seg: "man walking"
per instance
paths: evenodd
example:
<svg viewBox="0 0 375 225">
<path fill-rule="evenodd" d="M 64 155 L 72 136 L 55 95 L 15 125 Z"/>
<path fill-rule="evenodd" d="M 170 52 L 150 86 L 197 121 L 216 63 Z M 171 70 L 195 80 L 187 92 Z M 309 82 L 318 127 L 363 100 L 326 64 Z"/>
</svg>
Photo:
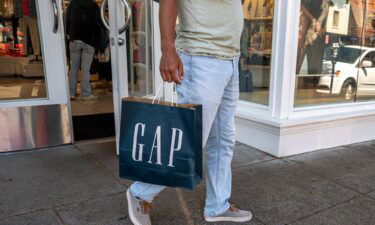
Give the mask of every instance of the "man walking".
<svg viewBox="0 0 375 225">
<path fill-rule="evenodd" d="M 204 216 L 207 222 L 231 221 L 238 222 L 245 222 L 251 220 L 252 216 L 250 212 L 241 210 L 229 202 L 231 194 L 232 177 L 231 164 L 235 142 L 235 114 L 239 93 L 238 65 L 240 50 L 240 41 L 243 25 L 243 20 L 241 0 L 160 0 L 160 22 L 162 54 L 160 69 L 164 81 L 176 83 L 179 103 L 194 103 L 203 105 L 203 141 L 206 151 L 206 202 Z M 135 225 L 151 225 L 149 214 L 152 199 L 166 187 L 139 182 L 135 182 L 127 192 L 127 196 L 130 218 Z M 177 14 L 179 18 L 180 26 L 175 42 L 175 29 Z"/>
<path fill-rule="evenodd" d="M 100 21 L 100 8 L 94 0 L 72 0 L 67 10 L 66 23 L 66 32 L 69 38 L 70 44 L 69 43 L 70 57 L 70 67 L 69 82 L 70 96 L 71 100 L 75 100 L 77 93 L 78 72 L 81 67 L 82 74 L 81 81 L 81 99 L 85 101 L 98 99 L 98 96 L 93 95 L 90 84 L 90 69 L 97 45 L 98 39 L 99 26 L 98 25 Z"/>
</svg>

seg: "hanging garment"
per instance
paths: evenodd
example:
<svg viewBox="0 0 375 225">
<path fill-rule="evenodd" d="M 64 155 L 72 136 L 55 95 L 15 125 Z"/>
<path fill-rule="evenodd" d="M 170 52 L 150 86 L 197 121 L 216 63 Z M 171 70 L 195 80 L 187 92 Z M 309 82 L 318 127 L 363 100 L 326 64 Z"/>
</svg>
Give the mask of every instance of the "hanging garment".
<svg viewBox="0 0 375 225">
<path fill-rule="evenodd" d="M 29 15 L 29 5 L 28 0 L 22 0 L 22 16 L 24 17 L 28 17 Z"/>
<path fill-rule="evenodd" d="M 13 7 L 13 0 L 0 0 L 0 15 L 1 17 L 10 18 L 12 15 L 14 10 Z"/>
<path fill-rule="evenodd" d="M 23 8 L 24 0 L 14 0 L 14 15 L 19 18 L 23 17 Z M 28 16 L 30 17 L 37 18 L 37 13 L 36 4 L 35 0 L 27 0 L 27 2 L 28 8 L 27 6 Z"/>
<path fill-rule="evenodd" d="M 250 20 L 248 19 L 252 19 L 256 18 L 257 12 L 256 13 L 257 9 L 258 1 L 260 0 L 245 0 L 243 4 L 243 10 L 244 18 Z"/>
<path fill-rule="evenodd" d="M 256 11 L 255 17 L 257 18 L 261 18 L 265 16 L 263 16 L 264 14 L 264 7 L 268 1 L 269 0 L 257 0 Z"/>
<path fill-rule="evenodd" d="M 20 19 L 20 28 L 24 35 L 22 41 L 23 45 L 22 50 L 22 55 L 28 55 L 28 31 L 29 28 L 31 38 L 32 48 L 33 46 L 34 55 L 40 56 L 41 55 L 40 44 L 39 31 L 38 26 L 38 22 L 37 18 L 25 17 L 21 18 Z"/>
<path fill-rule="evenodd" d="M 272 0 L 266 0 L 263 2 L 261 18 L 262 17 L 273 17 L 274 5 L 274 1 Z"/>
</svg>

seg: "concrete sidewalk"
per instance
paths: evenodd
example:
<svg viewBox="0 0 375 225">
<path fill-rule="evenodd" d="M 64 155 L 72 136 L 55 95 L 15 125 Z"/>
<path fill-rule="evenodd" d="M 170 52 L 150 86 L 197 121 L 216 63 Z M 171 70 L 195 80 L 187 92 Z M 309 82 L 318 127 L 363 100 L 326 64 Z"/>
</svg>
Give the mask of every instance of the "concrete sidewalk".
<svg viewBox="0 0 375 225">
<path fill-rule="evenodd" d="M 252 211 L 255 218 L 247 224 L 256 225 L 266 224 L 271 225 L 290 224 L 297 225 L 375 225 L 375 142 L 368 142 L 286 158 L 278 159 L 241 144 L 237 144 L 233 165 L 234 169 L 233 194 L 232 202 L 236 203 L 241 207 Z M 53 224 L 79 225 L 83 224 L 110 225 L 131 224 L 127 214 L 127 206 L 125 200 L 125 192 L 130 182 L 118 178 L 118 165 L 114 141 L 92 142 L 41 150 L 8 154 L 0 154 L 0 225 L 36 225 Z M 194 192 L 176 189 L 166 189 L 155 201 L 151 216 L 154 225 L 182 225 L 205 224 L 202 218 L 205 192 L 203 183 Z"/>
</svg>

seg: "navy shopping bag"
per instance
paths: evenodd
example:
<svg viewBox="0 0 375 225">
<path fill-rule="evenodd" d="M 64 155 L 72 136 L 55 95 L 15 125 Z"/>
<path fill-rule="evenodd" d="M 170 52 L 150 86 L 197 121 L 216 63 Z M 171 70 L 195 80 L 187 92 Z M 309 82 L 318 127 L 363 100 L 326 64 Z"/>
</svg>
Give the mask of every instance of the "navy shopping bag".
<svg viewBox="0 0 375 225">
<path fill-rule="evenodd" d="M 120 155 L 119 159 L 120 167 L 120 177 L 127 179 L 165 186 L 193 189 L 202 179 L 202 105 L 184 105 L 172 106 L 171 103 L 163 102 L 156 104 L 152 104 L 152 100 L 134 97 L 124 98 L 122 104 L 120 142 Z"/>
</svg>

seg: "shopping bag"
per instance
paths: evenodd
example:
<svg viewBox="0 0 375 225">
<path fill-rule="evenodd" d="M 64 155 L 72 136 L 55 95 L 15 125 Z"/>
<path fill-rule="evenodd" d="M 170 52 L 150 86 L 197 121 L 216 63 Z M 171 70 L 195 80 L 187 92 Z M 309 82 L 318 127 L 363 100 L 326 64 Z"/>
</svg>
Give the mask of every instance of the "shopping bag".
<svg viewBox="0 0 375 225">
<path fill-rule="evenodd" d="M 119 161 L 120 177 L 127 179 L 165 186 L 192 189 L 201 181 L 202 177 L 202 105 L 172 105 L 167 102 L 154 102 L 144 98 L 130 97 L 123 99 L 122 104 L 120 142 L 120 152 Z"/>
</svg>

